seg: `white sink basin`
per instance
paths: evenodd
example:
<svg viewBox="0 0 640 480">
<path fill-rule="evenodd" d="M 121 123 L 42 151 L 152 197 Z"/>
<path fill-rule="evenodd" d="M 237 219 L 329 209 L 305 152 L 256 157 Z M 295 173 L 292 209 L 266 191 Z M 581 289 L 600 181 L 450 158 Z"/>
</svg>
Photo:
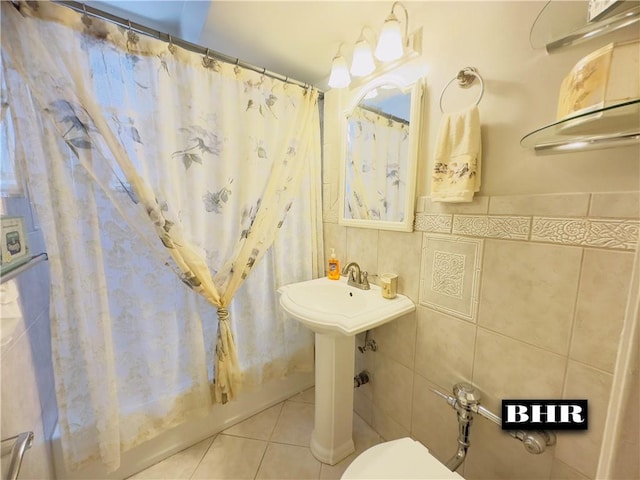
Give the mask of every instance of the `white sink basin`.
<svg viewBox="0 0 640 480">
<path fill-rule="evenodd" d="M 305 325 L 315 332 L 315 422 L 310 441 L 311 453 L 321 462 L 334 465 L 356 451 L 352 433 L 353 415 L 353 379 L 355 364 L 355 334 L 374 328 L 415 310 L 413 302 L 404 295 L 398 295 L 393 299 L 382 298 L 380 287 L 371 284 L 371 290 L 362 290 L 348 285 L 346 277 L 336 280 L 321 278 L 284 286 L 279 289 L 281 306 L 285 312 Z"/>
<path fill-rule="evenodd" d="M 342 334 L 350 336 L 374 328 L 415 310 L 415 305 L 410 299 L 403 295 L 397 295 L 393 300 L 382 297 L 380 287 L 372 284 L 370 290 L 362 290 L 348 285 L 346 277 L 339 280 L 330 280 L 326 278 L 317 279 L 283 286 L 278 291 L 280 295 L 280 305 L 289 315 L 298 320 L 317 333 L 330 334 Z"/>
</svg>

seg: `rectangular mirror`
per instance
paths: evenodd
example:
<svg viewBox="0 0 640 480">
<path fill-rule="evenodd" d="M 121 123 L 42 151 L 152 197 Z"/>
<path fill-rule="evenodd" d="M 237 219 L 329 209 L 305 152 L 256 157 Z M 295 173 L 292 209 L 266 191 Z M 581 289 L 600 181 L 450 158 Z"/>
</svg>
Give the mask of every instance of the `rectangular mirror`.
<svg viewBox="0 0 640 480">
<path fill-rule="evenodd" d="M 413 230 L 417 160 L 420 131 L 421 102 L 424 88 L 422 78 L 410 84 L 404 84 L 395 76 L 388 75 L 370 81 L 358 90 L 341 114 L 342 147 L 339 221 L 341 225 L 408 232 Z"/>
</svg>

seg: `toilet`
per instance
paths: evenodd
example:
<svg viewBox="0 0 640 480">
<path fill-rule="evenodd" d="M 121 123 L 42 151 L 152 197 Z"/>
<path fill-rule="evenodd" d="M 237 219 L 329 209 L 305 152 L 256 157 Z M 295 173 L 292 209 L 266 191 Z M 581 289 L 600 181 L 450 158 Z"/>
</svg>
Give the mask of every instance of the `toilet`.
<svg viewBox="0 0 640 480">
<path fill-rule="evenodd" d="M 408 437 L 379 444 L 368 449 L 361 454 L 351 463 L 342 476 L 341 480 L 371 480 L 378 479 L 382 480 L 427 479 L 441 480 L 450 479 L 464 479 L 457 473 L 451 471 L 430 454 L 429 450 L 420 443 Z"/>
</svg>

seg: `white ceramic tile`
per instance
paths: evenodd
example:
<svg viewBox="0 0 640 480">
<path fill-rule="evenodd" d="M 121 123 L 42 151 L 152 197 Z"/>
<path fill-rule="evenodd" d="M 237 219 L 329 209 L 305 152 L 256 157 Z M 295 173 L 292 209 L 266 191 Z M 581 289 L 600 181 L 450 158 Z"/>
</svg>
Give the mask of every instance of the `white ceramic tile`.
<svg viewBox="0 0 640 480">
<path fill-rule="evenodd" d="M 384 442 L 405 437 L 410 436 L 410 429 L 401 425 L 389 415 L 376 406 L 374 404 L 372 418 L 372 425 L 376 432 L 378 432 Z"/>
<path fill-rule="evenodd" d="M 579 363 L 570 361 L 568 366 L 566 383 L 563 394 L 564 398 L 575 399 L 587 399 L 589 411 L 589 427 L 587 431 L 573 432 L 564 432 L 558 436 L 555 452 L 557 458 L 589 478 L 595 478 L 598 461 L 606 419 L 608 405 L 612 382 L 612 375 Z M 559 398 L 557 397 L 543 397 L 547 398 Z"/>
<path fill-rule="evenodd" d="M 607 411 L 613 376 L 609 374 L 576 362 L 571 361 L 567 370 L 567 378 L 564 393 L 564 398 L 583 398 L 589 400 L 589 429 L 585 432 L 564 432 L 558 436 L 558 444 L 556 448 L 556 457 L 589 478 L 595 478 Z"/>
<path fill-rule="evenodd" d="M 378 230 L 347 227 L 347 249 L 346 262 L 357 262 L 362 270 L 372 273 L 379 273 L 378 266 Z M 347 264 L 342 262 L 341 268 Z"/>
<path fill-rule="evenodd" d="M 471 214 L 486 214 L 488 211 L 489 197 L 485 196 L 475 196 L 471 202 L 467 203 L 458 203 L 436 202 L 432 201 L 430 197 L 425 197 L 424 208 L 424 212 L 429 213 L 448 213 Z"/>
<path fill-rule="evenodd" d="M 586 216 L 589 209 L 590 194 L 586 193 L 562 193 L 560 194 L 522 195 L 494 196 L 490 197 L 489 204 L 489 213 L 503 215 L 528 215 L 551 216 Z"/>
<path fill-rule="evenodd" d="M 446 403 L 446 401 L 430 390 L 434 388 L 451 396 L 453 384 L 446 388 L 430 383 L 419 375 L 415 375 L 414 382 L 413 413 L 412 417 L 411 436 L 423 443 L 436 458 L 442 462 L 446 462 L 456 451 L 458 432 L 457 414 L 453 408 Z"/>
<path fill-rule="evenodd" d="M 314 418 L 315 408 L 313 404 L 286 401 L 282 409 L 275 428 L 271 437 L 271 441 L 276 442 L 302 446 L 309 446 L 314 423 Z"/>
<path fill-rule="evenodd" d="M 549 478 L 553 456 L 553 449 L 549 448 L 543 454 L 533 455 L 528 453 L 521 442 L 515 439 L 497 425 L 483 417 L 477 416 L 471 427 L 470 442 L 467 458 L 464 465 L 464 475 L 467 480 L 481 479 L 504 480 L 540 480 Z"/>
<path fill-rule="evenodd" d="M 335 253 L 340 263 L 341 268 L 344 266 L 347 258 L 347 228 L 338 224 L 324 223 L 323 226 L 323 237 L 325 262 L 324 269 L 326 275 L 327 263 L 331 254 L 332 248 L 335 249 Z"/>
<path fill-rule="evenodd" d="M 378 249 L 377 270 L 373 272 L 380 274 L 389 273 L 394 273 L 398 274 L 398 293 L 405 295 L 412 299 L 413 301 L 417 301 L 419 293 L 420 267 L 420 262 L 416 260 L 420 258 L 423 238 L 422 234 L 418 232 L 400 232 L 380 231 L 378 238 Z"/>
<path fill-rule="evenodd" d="M 604 370 L 613 373 L 617 354 L 620 334 L 624 318 L 634 257 L 634 253 L 600 250 L 585 249 L 581 277 L 570 355 L 573 359 Z"/>
<path fill-rule="evenodd" d="M 639 223 L 635 220 L 615 220 L 564 218 L 540 217 L 534 217 L 531 236 L 531 240 L 571 245 L 580 245 L 605 248 L 628 250 L 635 250 L 638 242 L 639 232 Z"/>
<path fill-rule="evenodd" d="M 621 407 L 621 413 L 624 420 L 619 433 L 619 442 L 614 455 L 611 478 L 640 478 L 640 457 L 638 454 L 640 447 L 640 410 L 637 405 L 640 405 L 640 369 L 634 368 L 627 380 L 625 399 Z M 635 357 L 631 359 L 632 365 L 639 365 L 638 358 L 639 354 L 637 347 L 635 350 Z"/>
<path fill-rule="evenodd" d="M 478 293 L 482 258 L 483 240 L 436 234 L 424 234 L 422 261 L 422 277 L 420 295 L 420 304 L 470 321 L 475 321 L 478 304 Z"/>
<path fill-rule="evenodd" d="M 467 382 L 471 381 L 476 330 L 476 326 L 472 323 L 449 316 L 418 305 L 417 314 L 418 325 L 417 330 L 415 372 L 419 374 L 446 391 L 451 391 L 453 384 L 463 381 Z"/>
<path fill-rule="evenodd" d="M 478 318 L 479 325 L 563 355 L 567 355 L 580 269 L 582 249 L 574 247 L 493 240 L 485 241 L 480 307 Z"/>
<path fill-rule="evenodd" d="M 191 478 L 196 479 L 226 479 L 230 480 L 253 479 L 257 472 L 267 447 L 267 442 L 263 441 L 218 434 L 199 464 Z"/>
<path fill-rule="evenodd" d="M 393 419 L 405 429 L 410 430 L 411 412 L 411 403 L 413 383 L 413 371 L 396 361 L 379 353 L 375 358 L 375 369 L 372 373 L 372 379 L 374 406 L 374 427 L 375 425 L 375 410 L 376 408 Z"/>
<path fill-rule="evenodd" d="M 266 451 L 258 472 L 255 478 L 259 480 L 267 479 L 280 480 L 290 479 L 295 480 L 305 480 L 318 479 L 320 474 L 321 464 L 317 459 L 315 459 L 308 448 L 299 446 L 270 443 Z"/>
<path fill-rule="evenodd" d="M 412 369 L 414 366 L 414 360 L 416 337 L 416 313 L 412 312 L 397 319 L 387 323 L 373 330 L 370 334 L 371 338 L 375 339 L 378 348 L 378 352 L 397 361 L 407 367 Z"/>
<path fill-rule="evenodd" d="M 494 238 L 516 239 L 525 240 L 529 238 L 531 221 L 530 217 L 516 216 L 461 215 L 454 215 L 452 233 L 455 234 Z"/>
<path fill-rule="evenodd" d="M 543 398 L 547 399 L 562 398 L 562 390 L 567 358 L 498 334 L 479 328 L 477 334 L 473 376 L 473 383 L 482 395 L 482 404 L 496 414 L 500 415 L 501 399 L 509 399 Z"/>
<path fill-rule="evenodd" d="M 553 460 L 550 480 L 589 480 L 588 478 L 569 466 L 562 462 L 557 459 Z"/>
<path fill-rule="evenodd" d="M 363 388 L 371 389 L 370 385 L 364 385 L 354 391 L 354 411 L 362 418 L 367 422 L 371 424 L 373 423 L 373 398 L 363 393 Z"/>
<path fill-rule="evenodd" d="M 160 462 L 130 477 L 129 480 L 164 479 L 190 479 L 212 443 L 215 437 L 211 437 L 175 454 Z"/>
<path fill-rule="evenodd" d="M 261 440 L 269 440 L 274 430 L 277 421 L 280 415 L 284 402 L 265 410 L 223 431 L 223 433 L 230 435 Z"/>
<path fill-rule="evenodd" d="M 622 218 L 638 219 L 640 216 L 640 192 L 608 192 L 606 193 L 593 193 L 592 195 L 589 216 L 593 217 Z"/>
</svg>

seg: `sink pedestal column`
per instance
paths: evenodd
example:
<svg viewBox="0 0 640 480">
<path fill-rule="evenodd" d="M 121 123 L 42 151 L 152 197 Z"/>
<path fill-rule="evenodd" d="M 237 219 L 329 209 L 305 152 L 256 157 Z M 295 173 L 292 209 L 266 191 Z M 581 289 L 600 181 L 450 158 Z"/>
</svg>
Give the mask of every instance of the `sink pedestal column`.
<svg viewBox="0 0 640 480">
<path fill-rule="evenodd" d="M 320 461 L 330 465 L 334 465 L 355 451 L 352 435 L 354 383 L 353 381 L 354 367 L 355 335 L 335 335 L 315 333 L 315 412 L 314 429 L 311 437 L 310 448 L 313 455 Z"/>
</svg>

